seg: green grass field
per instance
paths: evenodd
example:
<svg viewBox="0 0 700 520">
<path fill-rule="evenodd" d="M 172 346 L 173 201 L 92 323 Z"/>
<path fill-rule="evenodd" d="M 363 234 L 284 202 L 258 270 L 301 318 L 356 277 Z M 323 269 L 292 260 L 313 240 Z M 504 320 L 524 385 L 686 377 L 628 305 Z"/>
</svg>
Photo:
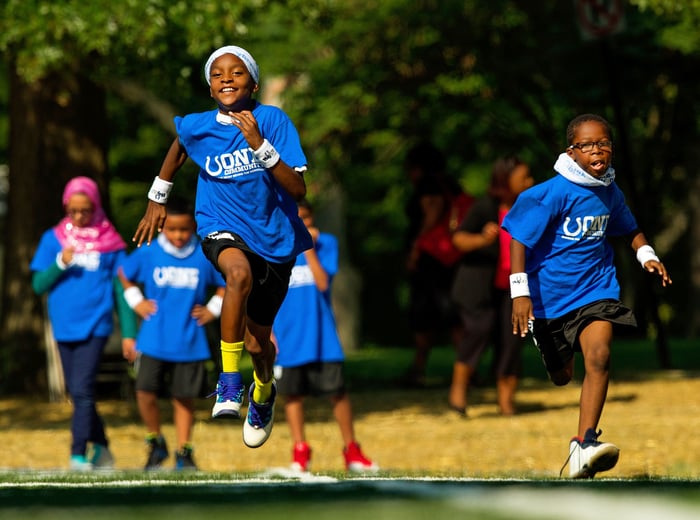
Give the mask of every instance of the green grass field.
<svg viewBox="0 0 700 520">
<path fill-rule="evenodd" d="M 0 474 L 0 517 L 9 520 L 31 518 L 35 520 L 48 519 L 179 519 L 244 518 L 250 515 L 294 519 L 310 518 L 343 520 L 375 518 L 388 519 L 440 519 L 455 516 L 477 520 L 562 519 L 571 520 L 588 519 L 643 520 L 647 519 L 684 520 L 696 519 L 700 513 L 700 490 L 698 482 L 675 480 L 614 480 L 582 482 L 551 480 L 403 479 L 338 479 L 331 477 L 290 480 L 270 478 L 259 475 L 209 475 L 147 476 L 143 474 L 63 475 L 56 474 L 14 475 Z"/>
<path fill-rule="evenodd" d="M 503 478 L 451 478 L 436 474 L 411 474 L 385 470 L 375 478 L 350 477 L 341 472 L 317 473 L 300 477 L 265 472 L 229 473 L 198 472 L 194 473 L 115 471 L 84 474 L 62 471 L 0 470 L 0 519 L 136 519 L 189 519 L 255 516 L 326 519 L 440 519 L 453 517 L 490 520 L 552 519 L 679 520 L 700 518 L 700 480 L 667 478 L 598 479 L 584 482 L 548 477 L 510 475 Z M 377 385 L 390 386 L 411 358 L 411 349 L 369 347 L 347 356 L 347 380 L 353 394 L 371 393 Z M 613 379 L 634 381 L 662 377 L 652 342 L 621 340 L 614 344 Z M 692 341 L 672 341 L 671 356 L 675 373 L 684 378 L 697 378 L 700 373 L 700 351 Z M 441 387 L 447 383 L 453 356 L 450 348 L 440 347 L 431 356 L 428 378 L 429 385 Z M 535 385 L 549 386 L 535 349 L 530 346 L 525 350 L 523 377 Z M 489 359 L 485 359 L 480 378 L 487 382 Z"/>
</svg>

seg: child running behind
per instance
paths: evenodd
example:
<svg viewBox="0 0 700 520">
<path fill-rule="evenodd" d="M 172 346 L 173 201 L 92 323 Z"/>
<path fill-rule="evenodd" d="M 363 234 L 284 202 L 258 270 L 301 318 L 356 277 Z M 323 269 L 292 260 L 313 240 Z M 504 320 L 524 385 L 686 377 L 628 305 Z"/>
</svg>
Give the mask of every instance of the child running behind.
<svg viewBox="0 0 700 520">
<path fill-rule="evenodd" d="M 554 168 L 558 175 L 521 193 L 503 222 L 503 228 L 512 235 L 510 288 L 513 301 L 513 333 L 526 336 L 530 324 L 533 336 L 551 380 L 557 386 L 565 385 L 573 378 L 574 352 L 582 352 L 585 370 L 581 392 L 577 435 L 570 442 L 568 462 L 570 478 L 592 478 L 596 473 L 612 469 L 618 461 L 619 448 L 611 443 L 598 441 L 601 431 L 597 431 L 607 394 L 613 325 L 637 326 L 633 312 L 621 303 L 612 248 L 606 237 L 623 236 L 630 243 L 643 269 L 660 276 L 663 287 L 671 283 L 669 275 L 645 237 L 625 202 L 623 194 L 614 181 L 616 171 L 612 168 L 613 132 L 608 122 L 596 114 L 584 114 L 572 119 L 567 128 L 568 149 L 557 158 Z"/>
</svg>

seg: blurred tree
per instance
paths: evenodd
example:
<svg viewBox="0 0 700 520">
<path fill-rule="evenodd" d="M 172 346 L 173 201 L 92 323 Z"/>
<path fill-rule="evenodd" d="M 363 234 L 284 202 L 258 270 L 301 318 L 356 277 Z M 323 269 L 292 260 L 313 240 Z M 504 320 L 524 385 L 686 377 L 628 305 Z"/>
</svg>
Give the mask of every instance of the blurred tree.
<svg viewBox="0 0 700 520">
<path fill-rule="evenodd" d="M 347 237 L 345 249 L 362 274 L 364 339 L 394 344 L 407 340 L 402 242 L 406 223 L 403 208 L 409 189 L 402 167 L 404 152 L 417 141 L 428 137 L 448 154 L 448 167 L 471 192 L 481 193 L 493 159 L 505 153 L 518 153 L 530 163 L 539 180 L 549 177 L 556 153 L 563 148 L 565 124 L 578 112 L 600 112 L 626 135 L 626 154 L 616 157 L 618 179 L 677 282 L 664 299 L 688 302 L 697 315 L 700 283 L 698 160 L 698 11 L 698 0 L 678 4 L 669 0 L 630 0 L 625 31 L 603 41 L 581 41 L 571 2 L 395 0 L 256 0 L 244 3 L 228 3 L 151 0 L 94 1 L 6 0 L 0 8 L 0 48 L 11 77 L 10 215 L 4 241 L 5 250 L 0 362 L 3 383 L 36 381 L 37 358 L 27 349 L 39 349 L 41 333 L 36 300 L 29 289 L 27 266 L 40 232 L 60 217 L 58 195 L 67 177 L 81 172 L 96 177 L 111 196 L 114 220 L 127 237 L 144 207 L 143 195 L 172 137 L 172 115 L 211 108 L 201 69 L 204 56 L 221 44 L 236 43 L 249 48 L 261 64 L 264 96 L 275 96 L 298 124 L 311 166 L 307 180 L 320 215 L 328 212 Z M 649 295 L 637 290 L 642 274 L 627 251 L 620 258 L 625 297 L 638 300 L 643 322 Z M 663 314 L 689 332 L 697 332 L 685 308 L 665 306 Z M 183 175 L 176 187 L 191 194 L 195 175 Z M 619 112 L 613 109 L 615 94 L 621 99 Z M 686 258 L 693 258 L 693 273 L 687 267 Z M 653 322 L 642 331 L 654 334 Z"/>
<path fill-rule="evenodd" d="M 191 81 L 191 69 L 187 69 L 188 51 L 204 54 L 215 44 L 246 29 L 238 20 L 236 9 L 215 4 L 188 6 L 186 2 L 167 2 L 155 0 L 114 2 L 102 0 L 89 3 L 73 0 L 61 2 L 8 0 L 0 8 L 0 48 L 10 71 L 10 133 L 8 214 L 4 242 L 2 304 L 0 366 L 3 390 L 36 389 L 43 387 L 43 321 L 39 299 L 32 293 L 28 266 L 41 232 L 57 222 L 62 214 L 60 195 L 66 180 L 77 175 L 86 175 L 97 179 L 104 194 L 108 193 L 107 151 L 109 138 L 106 96 L 110 90 L 130 100 L 136 99 L 153 114 L 163 117 L 163 106 Z"/>
<path fill-rule="evenodd" d="M 687 35 L 694 25 L 678 17 L 686 10 L 671 8 L 659 14 L 628 7 L 625 31 L 600 41 L 583 41 L 577 28 L 573 2 L 516 2 L 507 0 L 454 2 L 389 0 L 372 2 L 349 1 L 343 2 L 315 2 L 290 1 L 272 6 L 280 10 L 291 8 L 298 16 L 289 21 L 289 39 L 277 41 L 279 69 L 289 71 L 297 81 L 288 84 L 285 106 L 302 125 L 304 141 L 313 154 L 314 171 L 322 170 L 326 181 L 341 183 L 347 201 L 351 252 L 363 272 L 365 338 L 399 344 L 406 327 L 402 305 L 403 269 L 402 233 L 406 222 L 401 208 L 409 189 L 402 170 L 403 153 L 416 141 L 428 137 L 448 154 L 449 168 L 472 192 L 482 191 L 491 161 L 502 153 L 517 153 L 530 163 L 539 180 L 551 176 L 555 155 L 564 148 L 566 123 L 579 112 L 597 112 L 607 117 L 618 130 L 619 146 L 616 162 L 618 177 L 650 239 L 663 235 L 659 250 L 671 267 L 683 254 L 689 230 L 678 228 L 678 202 L 689 203 L 697 152 L 688 137 L 698 135 L 698 114 L 694 101 L 698 85 L 697 52 L 671 47 L 666 42 L 685 41 L 676 30 L 681 25 Z M 647 323 L 654 299 L 627 249 L 621 257 L 625 298 L 636 303 L 643 333 L 657 334 L 658 323 Z M 664 294 L 670 300 L 688 278 L 684 263 L 672 273 L 682 283 Z M 260 29 L 261 40 L 271 36 Z"/>
</svg>

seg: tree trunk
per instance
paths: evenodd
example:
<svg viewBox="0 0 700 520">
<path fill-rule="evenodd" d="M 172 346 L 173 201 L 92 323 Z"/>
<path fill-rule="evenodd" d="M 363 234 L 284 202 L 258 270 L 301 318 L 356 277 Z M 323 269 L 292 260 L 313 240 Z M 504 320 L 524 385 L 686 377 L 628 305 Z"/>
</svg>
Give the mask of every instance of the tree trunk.
<svg viewBox="0 0 700 520">
<path fill-rule="evenodd" d="M 700 334 L 700 247 L 696 246 L 700 243 L 700 176 L 693 182 L 689 198 L 690 214 L 690 243 L 694 245 L 690 247 L 690 274 L 691 286 L 688 292 L 688 303 L 690 307 L 688 328 L 686 337 L 693 338 L 697 338 Z"/>
<path fill-rule="evenodd" d="M 91 70 L 87 63 L 74 70 L 65 69 L 31 84 L 25 84 L 10 61 L 10 133 L 8 210 L 3 245 L 2 315 L 0 323 L 0 389 L 2 393 L 46 390 L 44 323 L 45 318 L 40 299 L 32 292 L 29 265 L 41 234 L 56 223 L 63 215 L 61 195 L 66 182 L 74 176 L 83 175 L 94 178 L 100 186 L 106 204 L 106 161 L 107 139 L 105 93 L 76 71 Z"/>
</svg>

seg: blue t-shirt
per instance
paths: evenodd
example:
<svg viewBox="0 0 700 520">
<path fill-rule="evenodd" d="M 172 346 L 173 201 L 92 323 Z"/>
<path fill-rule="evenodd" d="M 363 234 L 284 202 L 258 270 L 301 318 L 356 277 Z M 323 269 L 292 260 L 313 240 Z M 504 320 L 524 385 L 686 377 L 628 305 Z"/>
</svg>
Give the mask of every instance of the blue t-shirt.
<svg viewBox="0 0 700 520">
<path fill-rule="evenodd" d="M 279 263 L 292 261 L 300 253 L 313 246 L 311 238 L 298 215 L 296 202 L 277 182 L 255 157 L 243 135 L 237 127 L 220 123 L 216 119 L 217 110 L 174 118 L 180 141 L 189 155 L 200 168 L 197 187 L 196 216 L 199 236 L 203 238 L 214 231 L 232 231 L 240 235 L 252 250 L 268 261 Z M 257 121 L 261 134 L 273 145 L 285 163 L 300 171 L 305 170 L 307 162 L 295 127 L 286 114 L 277 107 L 256 103 L 252 111 Z"/>
<path fill-rule="evenodd" d="M 53 331 L 54 338 L 59 342 L 82 341 L 94 336 L 107 337 L 113 332 L 114 280 L 119 262 L 125 257 L 125 250 L 115 252 L 105 253 L 94 251 L 75 254 L 73 262 L 55 283 L 48 292 L 48 312 Z M 42 235 L 36 252 L 30 264 L 30 271 L 42 272 L 52 266 L 62 248 L 52 228 Z"/>
<path fill-rule="evenodd" d="M 613 261 L 613 250 L 606 237 L 627 235 L 637 230 L 637 223 L 625 202 L 623 193 L 614 182 L 606 187 L 589 187 L 576 184 L 559 175 L 552 178 L 521 193 L 505 218 L 502 226 L 513 238 L 526 246 L 526 268 L 535 318 L 556 318 L 590 303 L 603 299 L 619 299 L 620 290 Z"/>
<path fill-rule="evenodd" d="M 315 284 L 313 276 L 303 253 L 297 257 L 289 283 L 289 290 L 273 324 L 273 332 L 278 342 L 278 354 L 275 364 L 284 367 L 293 367 L 315 362 L 336 362 L 343 361 L 344 355 L 338 335 L 330 297 L 330 283 L 328 290 L 322 293 Z M 319 261 L 331 280 L 338 270 L 338 246 L 336 238 L 329 234 L 321 233 L 315 245 Z"/>
<path fill-rule="evenodd" d="M 142 322 L 136 340 L 136 347 L 138 351 L 157 359 L 174 362 L 189 362 L 205 360 L 211 358 L 205 328 L 197 324 L 196 319 L 190 315 L 195 304 L 206 305 L 209 288 L 225 285 L 222 276 L 205 257 L 196 238 L 189 244 L 194 246 L 187 249 L 188 255 L 180 259 L 164 249 L 164 236 L 160 235 L 150 246 L 136 249 L 122 264 L 124 275 L 132 282 L 142 285 L 145 298 L 155 300 L 157 307 L 157 312 Z M 187 246 L 178 250 L 171 246 L 173 250 L 180 251 L 185 250 Z"/>
</svg>

